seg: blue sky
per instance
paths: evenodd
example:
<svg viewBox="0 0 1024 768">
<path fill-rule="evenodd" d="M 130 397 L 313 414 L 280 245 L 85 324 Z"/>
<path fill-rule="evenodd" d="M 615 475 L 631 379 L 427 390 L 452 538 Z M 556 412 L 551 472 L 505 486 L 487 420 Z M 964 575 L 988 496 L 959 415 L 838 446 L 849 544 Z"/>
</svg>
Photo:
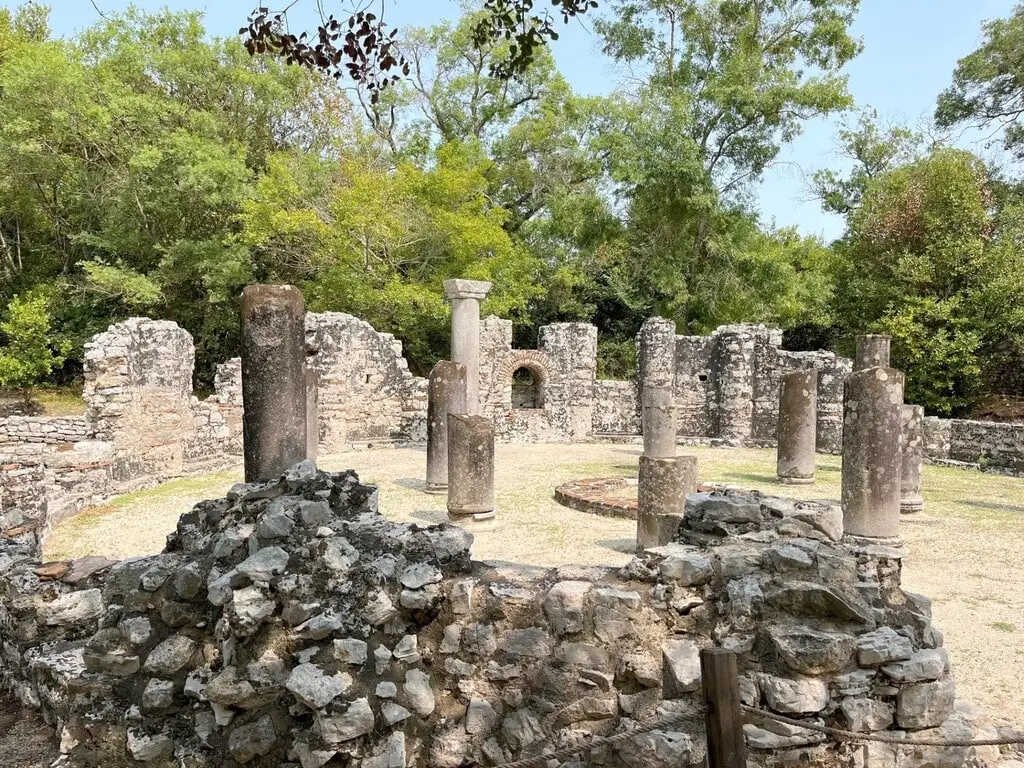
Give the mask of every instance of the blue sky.
<svg viewBox="0 0 1024 768">
<path fill-rule="evenodd" d="M 979 46 L 982 20 L 1008 16 L 1015 0 L 863 0 L 852 32 L 864 41 L 864 52 L 848 66 L 850 89 L 859 105 L 874 107 L 884 119 L 914 124 L 931 116 L 937 94 L 949 84 L 957 60 Z M 761 219 L 781 227 L 795 225 L 804 233 L 822 235 L 827 241 L 842 234 L 842 219 L 822 212 L 817 202 L 808 199 L 805 176 L 821 166 L 842 166 L 833 151 L 838 119 L 808 122 L 802 135 L 782 153 L 774 167 L 768 171 L 760 191 Z M 598 49 L 598 40 L 586 24 L 571 23 L 553 48 L 558 64 L 575 89 L 584 93 L 607 93 L 619 85 L 620 75 Z M 235 35 L 258 0 L 136 0 L 135 5 L 149 9 L 165 7 L 205 10 L 209 32 L 218 36 Z M 423 25 L 458 16 L 459 6 L 454 0 L 393 0 L 387 19 L 393 24 Z M 70 34 L 99 18 L 89 0 L 48 0 L 54 10 L 53 25 L 56 34 Z M 958 145 L 989 155 L 982 136 L 967 132 L 957 138 Z M 120 10 L 128 5 L 128 0 L 94 0 L 103 12 Z M 302 0 L 290 16 L 297 28 L 302 24 L 301 9 L 315 9 L 315 0 Z M 0 6 L 16 6 L 14 0 L 0 0 Z"/>
</svg>

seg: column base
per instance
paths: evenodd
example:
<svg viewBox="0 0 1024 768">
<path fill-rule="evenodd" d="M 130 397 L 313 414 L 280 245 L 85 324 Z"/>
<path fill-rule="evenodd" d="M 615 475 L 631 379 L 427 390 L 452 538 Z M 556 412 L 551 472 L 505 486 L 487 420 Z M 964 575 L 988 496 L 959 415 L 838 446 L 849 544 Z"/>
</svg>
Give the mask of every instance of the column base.
<svg viewBox="0 0 1024 768">
<path fill-rule="evenodd" d="M 815 482 L 815 476 L 807 477 L 788 477 L 778 476 L 777 479 L 781 484 L 788 485 L 813 485 Z"/>
<path fill-rule="evenodd" d="M 919 498 L 915 499 L 909 499 L 905 501 L 901 500 L 900 507 L 900 514 L 913 514 L 923 511 L 924 506 L 924 502 L 923 498 Z"/>
<path fill-rule="evenodd" d="M 448 493 L 448 484 L 442 484 L 426 483 L 424 490 L 425 493 L 433 495 L 443 495 Z"/>
</svg>

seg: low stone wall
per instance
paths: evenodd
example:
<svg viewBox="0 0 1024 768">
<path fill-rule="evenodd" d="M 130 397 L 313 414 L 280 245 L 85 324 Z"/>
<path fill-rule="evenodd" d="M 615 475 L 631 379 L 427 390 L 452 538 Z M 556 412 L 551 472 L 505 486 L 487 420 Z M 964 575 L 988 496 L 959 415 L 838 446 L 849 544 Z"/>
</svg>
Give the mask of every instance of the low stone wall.
<svg viewBox="0 0 1024 768">
<path fill-rule="evenodd" d="M 1024 473 L 1024 424 L 939 419 L 927 416 L 924 420 L 924 450 L 926 459 L 938 463 L 967 464 L 989 470 Z"/>
<path fill-rule="evenodd" d="M 901 550 L 843 545 L 841 513 L 833 506 L 730 492 L 691 495 L 676 542 L 635 559 L 623 569 L 569 566 L 549 569 L 470 561 L 471 535 L 457 527 L 392 524 L 376 511 L 377 492 L 350 473 L 324 474 L 305 461 L 275 483 L 235 486 L 224 499 L 200 503 L 180 521 L 163 554 L 114 564 L 95 559 L 40 566 L 35 536 L 15 529 L 0 540 L 0 681 L 58 727 L 66 766 L 300 766 L 304 768 L 495 765 L 570 745 L 583 747 L 577 764 L 675 768 L 705 760 L 701 717 L 604 746 L 586 747 L 589 741 L 698 708 L 701 698 L 699 649 L 717 645 L 738 653 L 743 702 L 791 717 L 866 732 L 907 731 L 938 738 L 971 736 L 971 727 L 954 712 L 954 682 L 925 598 L 900 589 Z M 744 726 L 753 766 L 808 765 L 846 767 L 897 763 L 906 768 L 962 764 L 994 751 L 858 747 L 827 743 L 816 733 L 751 716 Z"/>
</svg>

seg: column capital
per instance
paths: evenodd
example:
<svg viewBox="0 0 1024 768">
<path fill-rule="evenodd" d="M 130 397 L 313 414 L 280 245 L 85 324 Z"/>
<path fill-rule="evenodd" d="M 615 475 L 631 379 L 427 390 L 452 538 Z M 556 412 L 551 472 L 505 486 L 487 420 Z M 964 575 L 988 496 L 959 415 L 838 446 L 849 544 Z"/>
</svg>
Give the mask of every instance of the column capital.
<svg viewBox="0 0 1024 768">
<path fill-rule="evenodd" d="M 461 279 L 444 280 L 444 295 L 447 300 L 464 299 L 472 299 L 483 300 L 487 295 L 493 284 L 485 281 L 477 281 Z"/>
</svg>

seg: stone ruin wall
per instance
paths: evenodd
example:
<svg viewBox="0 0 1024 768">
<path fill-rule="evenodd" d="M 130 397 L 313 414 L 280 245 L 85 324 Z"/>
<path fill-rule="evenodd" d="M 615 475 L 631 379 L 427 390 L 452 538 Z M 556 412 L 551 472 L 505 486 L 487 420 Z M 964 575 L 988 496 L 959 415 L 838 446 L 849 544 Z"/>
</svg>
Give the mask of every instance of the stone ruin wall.
<svg viewBox="0 0 1024 768">
<path fill-rule="evenodd" d="M 815 724 L 944 739 L 996 736 L 994 729 L 954 707 L 955 686 L 927 598 L 900 589 L 901 551 L 879 546 L 859 548 L 842 543 L 842 517 L 838 507 L 724 491 L 692 495 L 675 543 L 636 558 L 623 569 L 572 566 L 541 568 L 470 560 L 471 534 L 457 527 L 391 523 L 378 513 L 376 489 L 361 485 L 353 473 L 322 473 L 305 461 L 276 482 L 234 486 L 224 499 L 203 502 L 182 517 L 163 554 L 115 563 L 96 558 L 40 566 L 36 536 L 22 529 L 0 537 L 0 682 L 54 725 L 66 768 L 270 766 L 376 768 L 490 766 L 623 732 L 700 707 L 699 649 L 714 646 L 737 652 L 743 703 Z M 948 768 L 999 763 L 993 748 L 921 748 L 827 742 L 817 733 L 751 716 L 745 726 L 751 767 L 819 765 L 823 768 Z M 584 752 L 562 765 L 667 768 L 704 763 L 703 721 L 697 717 Z"/>
</svg>

